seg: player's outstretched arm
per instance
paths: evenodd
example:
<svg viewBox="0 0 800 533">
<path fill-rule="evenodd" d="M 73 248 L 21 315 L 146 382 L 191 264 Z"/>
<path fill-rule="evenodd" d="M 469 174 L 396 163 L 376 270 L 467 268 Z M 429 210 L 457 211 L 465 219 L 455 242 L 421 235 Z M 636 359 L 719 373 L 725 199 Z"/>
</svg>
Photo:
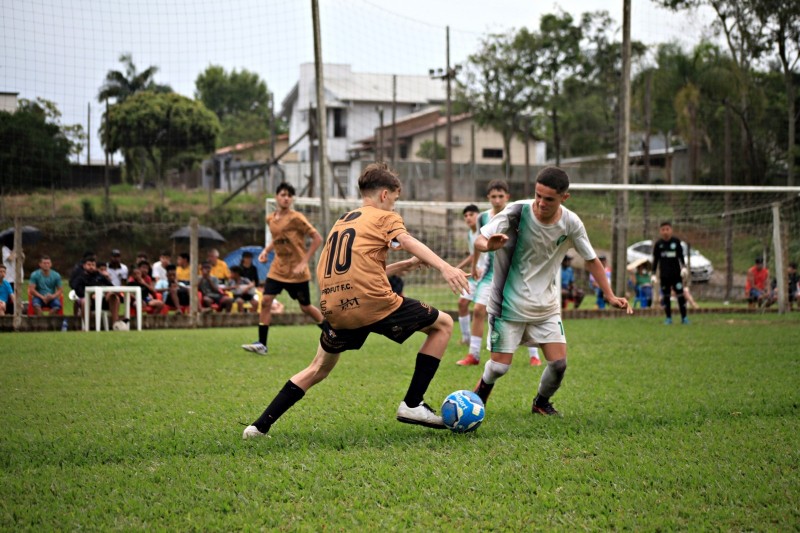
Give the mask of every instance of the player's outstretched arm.
<svg viewBox="0 0 800 533">
<path fill-rule="evenodd" d="M 461 270 L 454 267 L 446 262 L 432 251 L 424 244 L 409 234 L 405 233 L 396 238 L 402 248 L 416 257 L 423 263 L 440 271 L 443 277 L 450 287 L 454 294 L 459 295 L 470 290 L 467 275 Z"/>
<path fill-rule="evenodd" d="M 625 310 L 627 314 L 633 314 L 633 309 L 629 304 L 626 298 L 616 296 L 611 287 L 605 274 L 605 268 L 597 257 L 592 260 L 586 262 L 586 267 L 595 280 L 599 287 L 602 291 L 607 301 L 614 307 Z"/>
<path fill-rule="evenodd" d="M 501 233 L 494 234 L 487 238 L 482 235 L 478 236 L 474 244 L 475 249 L 481 252 L 494 251 L 500 249 L 508 241 L 509 237 Z"/>
</svg>

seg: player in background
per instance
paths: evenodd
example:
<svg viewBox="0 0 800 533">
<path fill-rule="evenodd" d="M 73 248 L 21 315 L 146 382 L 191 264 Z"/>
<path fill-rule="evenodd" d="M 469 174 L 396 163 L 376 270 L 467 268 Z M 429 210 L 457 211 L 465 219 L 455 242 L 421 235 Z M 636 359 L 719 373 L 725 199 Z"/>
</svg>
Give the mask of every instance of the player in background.
<svg viewBox="0 0 800 533">
<path fill-rule="evenodd" d="M 470 344 L 471 326 L 471 316 L 469 306 L 473 299 L 477 280 L 471 276 L 468 279 L 470 288 L 469 292 L 462 293 L 459 298 L 458 303 L 458 317 L 461 334 L 461 344 L 466 345 Z M 468 265 L 471 267 L 473 257 L 475 253 L 474 246 L 474 241 L 478 234 L 477 221 L 480 212 L 478 206 L 471 204 L 464 208 L 463 213 L 464 221 L 468 228 L 467 237 L 469 255 L 456 266 L 456 268 L 462 268 Z M 480 261 L 477 268 L 478 281 L 485 270 L 485 260 L 482 265 Z M 485 253 L 480 255 L 484 259 L 487 257 Z"/>
<path fill-rule="evenodd" d="M 478 252 L 472 254 L 472 277 L 476 282 L 473 298 L 474 303 L 468 352 L 466 356 L 455 364 L 463 366 L 479 365 L 480 361 L 481 344 L 487 319 L 487 306 L 492 287 L 494 252 L 482 253 Z M 491 205 L 490 209 L 479 214 L 476 221 L 476 227 L 478 231 L 490 221 L 494 216 L 505 208 L 509 200 L 509 191 L 508 184 L 503 180 L 496 179 L 491 181 L 487 188 L 487 196 Z M 536 347 L 532 345 L 529 349 L 529 356 L 532 365 L 536 366 L 540 361 Z"/>
<path fill-rule="evenodd" d="M 689 275 L 686 267 L 681 242 L 678 238 L 674 237 L 671 222 L 665 221 L 660 224 L 659 232 L 661 237 L 654 245 L 653 252 L 653 273 L 652 282 L 656 283 L 656 272 L 660 273 L 660 284 L 662 296 L 662 305 L 666 313 L 665 325 L 672 325 L 671 300 L 671 295 L 673 288 L 677 298 L 682 324 L 688 324 L 686 300 L 684 293 L 683 278 Z"/>
<path fill-rule="evenodd" d="M 320 257 L 317 274 L 321 294 L 320 307 L 325 317 L 316 355 L 308 367 L 293 376 L 284 386 L 259 418 L 244 430 L 243 439 L 265 436 L 276 420 L 304 396 L 310 388 L 325 379 L 337 363 L 341 352 L 360 349 L 370 333 L 378 333 L 400 344 L 418 331 L 425 333 L 427 337 L 418 353 L 410 385 L 397 410 L 397 421 L 440 429 L 445 428 L 442 419 L 422 399 L 439 366 L 452 332 L 453 318 L 421 302 L 400 296 L 391 289 L 387 276 L 423 264 L 438 269 L 456 296 L 468 288 L 467 274 L 445 262 L 425 245 L 409 234 L 400 215 L 393 210 L 401 191 L 401 185 L 396 173 L 384 163 L 375 163 L 366 167 L 358 182 L 362 198 L 362 207 L 342 215 L 331 229 Z M 415 257 L 386 266 L 386 256 L 391 249 L 404 249 Z"/>
<path fill-rule="evenodd" d="M 283 181 L 277 186 L 276 195 L 277 210 L 267 216 L 266 221 L 269 231 L 268 243 L 259 255 L 258 260 L 265 264 L 268 254 L 274 249 L 275 255 L 266 278 L 260 310 L 257 342 L 241 345 L 244 350 L 263 355 L 268 352 L 267 343 L 272 311 L 272 301 L 285 289 L 291 298 L 298 301 L 301 311 L 310 317 L 319 325 L 323 320 L 320 310 L 311 304 L 309 284 L 311 275 L 308 264 L 313 255 L 322 243 L 322 238 L 315 228 L 309 223 L 305 216 L 292 208 L 296 189 Z M 306 248 L 305 241 L 310 237 L 311 241 L 310 246 Z"/>
<path fill-rule="evenodd" d="M 491 359 L 486 362 L 483 374 L 474 391 L 486 402 L 497 380 L 509 371 L 514 351 L 519 344 L 540 345 L 547 363 L 531 408 L 533 414 L 558 415 L 550 400 L 561 385 L 567 366 L 566 339 L 560 314 L 558 272 L 562 261 L 571 247 L 585 260 L 586 268 L 598 281 L 608 302 L 613 306 L 632 313 L 632 309 L 625 298 L 617 297 L 613 292 L 604 274 L 604 269 L 589 241 L 584 225 L 577 215 L 561 204 L 569 198 L 569 179 L 565 171 L 557 167 L 546 167 L 537 174 L 534 199 L 514 202 L 483 227 L 475 243 L 476 251 L 495 251 L 495 277 L 489 302 Z"/>
</svg>

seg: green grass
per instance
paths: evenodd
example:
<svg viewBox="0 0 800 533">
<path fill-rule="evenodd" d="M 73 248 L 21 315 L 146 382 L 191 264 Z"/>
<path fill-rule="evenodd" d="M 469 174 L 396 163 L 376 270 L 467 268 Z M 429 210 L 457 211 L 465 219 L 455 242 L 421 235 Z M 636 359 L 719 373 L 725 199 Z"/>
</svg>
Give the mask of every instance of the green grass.
<svg viewBox="0 0 800 533">
<path fill-rule="evenodd" d="M 568 321 L 569 370 L 554 403 L 565 416 L 557 420 L 530 415 L 530 403 L 542 370 L 528 366 L 523 350 L 494 391 L 483 426 L 475 434 L 461 435 L 398 424 L 393 414 L 406 389 L 421 334 L 400 346 L 373 335 L 360 352 L 345 353 L 331 377 L 314 389 L 273 427 L 269 440 L 241 441 L 242 426 L 256 418 L 287 378 L 307 364 L 315 348 L 318 331 L 313 327 L 272 327 L 269 357 L 258 357 L 240 350 L 238 344 L 252 339 L 255 329 L 158 330 L 146 332 L 2 334 L 3 358 L 0 463 L 0 530 L 152 529 L 163 530 L 406 530 L 429 531 L 626 529 L 631 530 L 796 530 L 800 525 L 800 449 L 796 443 L 800 428 L 800 314 L 747 316 L 697 315 L 690 327 L 663 327 L 659 317 Z M 473 386 L 482 369 L 454 366 L 463 351 L 455 336 L 426 398 L 437 405 L 450 391 Z"/>
</svg>

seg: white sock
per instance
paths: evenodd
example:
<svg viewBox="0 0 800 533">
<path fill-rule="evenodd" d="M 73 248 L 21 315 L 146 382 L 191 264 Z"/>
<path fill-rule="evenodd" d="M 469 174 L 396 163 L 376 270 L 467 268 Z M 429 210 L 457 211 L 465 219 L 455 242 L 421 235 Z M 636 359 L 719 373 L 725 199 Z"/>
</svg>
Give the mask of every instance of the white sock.
<svg viewBox="0 0 800 533">
<path fill-rule="evenodd" d="M 490 359 L 485 365 L 484 372 L 482 376 L 483 382 L 490 385 L 495 383 L 497 379 L 507 373 L 511 365 L 496 362 Z"/>
<path fill-rule="evenodd" d="M 535 347 L 528 347 L 529 357 L 532 359 L 539 359 L 538 350 L 538 348 L 534 346 Z"/>
<path fill-rule="evenodd" d="M 467 315 L 458 317 L 459 324 L 461 332 L 461 336 L 462 340 L 466 341 L 470 341 L 471 321 L 471 315 L 467 314 Z"/>
<path fill-rule="evenodd" d="M 469 354 L 473 355 L 477 360 L 480 360 L 480 354 L 482 337 L 476 336 L 470 336 Z"/>
</svg>

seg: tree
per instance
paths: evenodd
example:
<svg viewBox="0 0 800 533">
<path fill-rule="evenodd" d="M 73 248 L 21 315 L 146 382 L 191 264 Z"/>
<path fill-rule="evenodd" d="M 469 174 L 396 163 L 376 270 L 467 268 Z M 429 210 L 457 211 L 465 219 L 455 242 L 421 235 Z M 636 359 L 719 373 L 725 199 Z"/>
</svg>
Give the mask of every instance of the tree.
<svg viewBox="0 0 800 533">
<path fill-rule="evenodd" d="M 800 60 L 800 4 L 795 0 L 755 0 L 758 16 L 767 29 L 772 47 L 776 54 L 783 74 L 787 101 L 786 112 L 788 129 L 786 157 L 787 177 L 787 186 L 794 186 L 794 179 L 795 161 L 799 154 L 796 142 L 796 125 L 797 121 L 796 108 L 795 72 Z"/>
<path fill-rule="evenodd" d="M 22 190 L 40 187 L 48 187 L 58 182 L 69 165 L 69 156 L 76 147 L 66 133 L 78 130 L 73 126 L 62 126 L 59 122 L 61 113 L 53 102 L 38 98 L 34 101 L 24 99 L 19 102 L 18 109 L 13 113 L 0 111 L 0 156 L 0 188 L 4 191 L 11 189 Z"/>
<path fill-rule="evenodd" d="M 145 91 L 156 93 L 168 93 L 173 91 L 170 86 L 156 83 L 153 78 L 158 71 L 158 67 L 150 66 L 143 71 L 139 72 L 132 60 L 132 53 L 122 53 L 118 59 L 124 66 L 124 71 L 112 70 L 107 71 L 105 81 L 98 92 L 98 101 L 105 102 L 109 99 L 113 99 L 115 103 L 120 104 L 130 97 L 140 92 Z M 140 182 L 144 182 L 146 170 L 146 155 L 143 151 L 135 149 L 122 149 L 122 154 L 125 161 L 125 173 L 131 179 L 138 175 Z M 100 131 L 104 131 L 102 122 Z M 103 118 L 105 122 L 105 113 Z"/>
<path fill-rule="evenodd" d="M 167 85 L 158 84 L 152 79 L 158 71 L 158 67 L 151 66 L 139 73 L 132 60 L 132 53 L 122 53 L 118 59 L 125 67 L 124 72 L 115 70 L 108 71 L 105 81 L 98 94 L 98 101 L 103 102 L 107 99 L 115 99 L 116 103 L 124 102 L 129 97 L 141 91 L 147 91 L 157 93 L 167 93 L 172 92 L 172 88 Z"/>
<path fill-rule="evenodd" d="M 463 77 L 459 79 L 456 91 L 456 99 L 459 106 L 463 106 L 470 110 L 477 124 L 482 127 L 491 128 L 499 132 L 503 138 L 504 152 L 504 165 L 507 176 L 510 172 L 510 148 L 511 140 L 519 129 L 517 117 L 524 114 L 529 104 L 524 95 L 525 89 L 531 84 L 530 79 L 525 76 L 519 54 L 520 46 L 513 46 L 518 37 L 512 32 L 504 34 L 491 34 L 482 41 L 480 50 L 469 56 L 468 63 L 462 71 Z"/>
<path fill-rule="evenodd" d="M 103 139 L 108 141 L 107 147 L 108 151 L 138 149 L 143 151 L 154 166 L 161 190 L 161 200 L 164 201 L 164 175 L 169 166 L 179 164 L 183 167 L 192 165 L 214 150 L 216 138 L 220 128 L 218 118 L 201 103 L 175 93 L 162 93 L 140 92 L 109 109 L 109 115 L 103 125 Z"/>
<path fill-rule="evenodd" d="M 769 41 L 765 24 L 759 17 L 754 0 L 657 0 L 661 5 L 676 11 L 692 9 L 704 5 L 710 7 L 716 13 L 716 19 L 712 27 L 716 33 L 724 38 L 734 65 L 738 88 L 738 100 L 729 102 L 728 107 L 741 123 L 741 150 L 745 154 L 748 168 L 744 170 L 748 180 L 754 179 L 758 183 L 762 182 L 766 173 L 756 151 L 757 139 L 753 135 L 751 90 L 753 83 L 752 77 L 755 66 L 769 48 Z"/>
<path fill-rule="evenodd" d="M 271 95 L 265 82 L 257 74 L 244 69 L 239 72 L 235 69 L 228 73 L 221 66 L 211 65 L 196 78 L 195 98 L 199 100 L 219 118 L 222 128 L 220 136 L 220 143 L 225 146 L 247 141 L 254 141 L 270 137 L 270 121 L 275 119 L 271 114 Z M 275 122 L 276 132 L 287 131 L 283 121 Z"/>
<path fill-rule="evenodd" d="M 431 140 L 425 140 L 420 145 L 420 147 L 416 154 L 417 157 L 431 161 L 446 159 L 446 148 L 440 144 Z"/>
</svg>

